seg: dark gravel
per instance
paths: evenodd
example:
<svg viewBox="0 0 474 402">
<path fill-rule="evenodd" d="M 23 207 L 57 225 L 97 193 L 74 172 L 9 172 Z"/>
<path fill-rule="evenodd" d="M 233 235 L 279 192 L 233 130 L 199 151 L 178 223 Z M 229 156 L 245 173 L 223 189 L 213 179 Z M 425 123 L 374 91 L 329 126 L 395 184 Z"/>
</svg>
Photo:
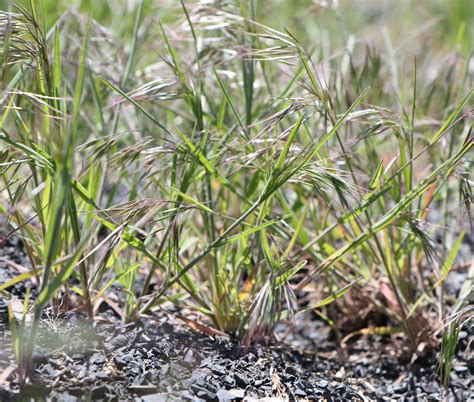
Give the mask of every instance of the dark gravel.
<svg viewBox="0 0 474 402">
<path fill-rule="evenodd" d="M 245 350 L 233 341 L 193 331 L 171 313 L 160 312 L 151 317 L 129 325 L 122 324 L 110 310 L 104 309 L 100 321 L 86 324 L 77 314 L 58 316 L 46 314 L 41 324 L 35 356 L 35 372 L 29 385 L 22 387 L 12 378 L 0 385 L 0 400 L 58 400 L 65 401 L 90 400 L 180 401 L 184 400 L 211 401 L 253 400 L 272 397 L 282 400 L 329 400 L 333 401 L 392 400 L 404 400 L 409 401 L 432 400 L 468 401 L 474 398 L 473 388 L 474 356 L 471 341 L 474 337 L 474 328 L 467 328 L 461 333 L 449 391 L 445 391 L 440 387 L 436 373 L 436 356 L 431 355 L 412 361 L 405 359 L 399 352 L 403 347 L 403 338 L 377 336 L 354 338 L 343 351 L 338 349 L 330 329 L 313 315 L 299 315 L 295 327 L 282 323 L 275 330 L 278 341 L 267 347 L 259 346 Z M 14 363 L 10 334 L 6 325 L 0 322 L 0 373 Z M 19 239 L 12 236 L 0 248 L 0 256 L 5 256 L 19 264 L 27 264 L 26 257 Z M 18 274 L 13 265 L 0 262 L 0 284 Z M 13 295 L 21 296 L 27 288 L 22 284 L 8 289 Z M 0 298 L 0 319 L 5 307 Z M 31 281 L 25 285 L 35 287 Z"/>
<path fill-rule="evenodd" d="M 341 362 L 330 339 L 323 340 L 320 351 L 299 351 L 286 346 L 256 347 L 245 351 L 236 343 L 224 338 L 216 338 L 192 331 L 172 316 L 163 313 L 136 324 L 123 326 L 110 315 L 110 322 L 87 325 L 73 317 L 55 323 L 47 322 L 43 324 L 35 357 L 36 369 L 32 386 L 20 390 L 15 382 L 8 383 L 0 394 L 3 400 L 41 394 L 59 400 L 131 399 L 149 401 L 199 400 L 210 401 L 249 400 L 273 396 L 291 400 L 433 400 L 440 400 L 444 394 L 437 380 L 435 358 L 426 358 L 411 364 L 396 357 L 382 337 L 363 338 L 349 346 L 347 361 Z M 448 400 L 466 401 L 472 398 L 474 362 L 472 352 L 468 346 L 468 339 L 474 335 L 471 328 L 471 333 L 463 332 L 452 376 L 451 387 L 447 394 Z M 8 332 L 4 332 L 3 351 L 8 343 Z"/>
<path fill-rule="evenodd" d="M 3 237 L 7 231 L 3 229 L 0 222 L 0 284 L 6 283 L 22 272 L 20 272 L 17 265 L 21 267 L 30 267 L 29 262 L 25 251 L 24 250 L 23 244 L 19 237 L 15 236 Z M 25 294 L 27 287 L 34 288 L 35 286 L 30 280 L 26 280 L 17 283 L 5 289 L 7 291 L 14 296 L 22 297 Z"/>
</svg>

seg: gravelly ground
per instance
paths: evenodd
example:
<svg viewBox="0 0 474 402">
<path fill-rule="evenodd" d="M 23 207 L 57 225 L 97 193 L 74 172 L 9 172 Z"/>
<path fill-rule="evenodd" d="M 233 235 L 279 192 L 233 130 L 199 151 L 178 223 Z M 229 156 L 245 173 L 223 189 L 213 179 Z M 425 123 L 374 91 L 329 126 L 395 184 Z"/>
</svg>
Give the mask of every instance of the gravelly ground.
<svg viewBox="0 0 474 402">
<path fill-rule="evenodd" d="M 337 348 L 330 329 L 312 315 L 298 316 L 295 328 L 282 322 L 276 329 L 277 342 L 272 346 L 244 350 L 231 340 L 195 332 L 174 316 L 179 311 L 160 312 L 135 324 L 123 325 L 108 309 L 101 317 L 100 321 L 88 325 L 75 314 L 61 317 L 46 316 L 42 324 L 35 358 L 36 368 L 31 384 L 21 390 L 15 381 L 6 381 L 0 385 L 0 400 L 9 400 L 117 400 L 130 399 L 150 401 L 197 400 L 211 401 L 248 400 L 356 400 L 440 400 L 443 396 L 448 400 L 466 401 L 474 398 L 474 356 L 471 341 L 474 337 L 474 328 L 462 330 L 449 391 L 443 392 L 437 380 L 435 355 L 412 362 L 402 359 L 397 351 L 404 345 L 402 339 L 378 336 L 354 338 L 343 352 Z M 4 282 L 18 274 L 18 268 L 4 259 L 26 265 L 26 257 L 19 240 L 12 236 L 0 247 L 0 282 Z M 8 328 L 4 324 L 0 334 L 0 373 L 13 363 Z M 18 284 L 8 290 L 20 297 L 25 291 L 25 284 Z"/>
<path fill-rule="evenodd" d="M 194 332 L 168 315 L 162 314 L 137 325 L 122 326 L 117 322 L 95 324 L 92 328 L 71 317 L 63 321 L 45 322 L 40 338 L 40 346 L 36 355 L 36 371 L 33 381 L 36 385 L 22 392 L 21 397 L 45 395 L 59 400 L 94 399 L 130 399 L 154 401 L 190 400 L 221 401 L 273 397 L 294 400 L 318 399 L 335 400 L 440 400 L 442 391 L 435 376 L 435 360 L 431 358 L 409 365 L 382 351 L 386 348 L 382 338 L 374 337 L 369 345 L 366 338 L 353 344 L 348 351 L 349 359 L 342 365 L 335 353 L 327 352 L 311 353 L 284 347 L 259 347 L 244 351 L 235 342 Z M 474 360 L 467 347 L 468 332 L 462 334 L 461 347 L 453 374 L 449 400 L 467 401 L 472 397 Z M 14 382 L 3 388 L 2 400 L 13 399 L 18 390 Z M 9 337 L 4 334 L 4 347 Z M 323 349 L 329 348 L 329 339 Z"/>
</svg>

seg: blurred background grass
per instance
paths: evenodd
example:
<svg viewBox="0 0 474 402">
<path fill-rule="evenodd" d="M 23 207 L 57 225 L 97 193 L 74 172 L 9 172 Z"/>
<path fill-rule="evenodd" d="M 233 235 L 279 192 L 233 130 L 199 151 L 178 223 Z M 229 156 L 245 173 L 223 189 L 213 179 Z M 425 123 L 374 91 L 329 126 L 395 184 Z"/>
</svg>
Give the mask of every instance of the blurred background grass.
<svg viewBox="0 0 474 402">
<path fill-rule="evenodd" d="M 323 45 L 329 40 L 335 45 L 345 45 L 349 33 L 360 39 L 370 39 L 376 43 L 383 40 L 382 30 L 386 30 L 395 41 L 402 36 L 409 42 L 411 35 L 424 30 L 429 34 L 432 46 L 446 48 L 459 47 L 461 52 L 472 53 L 474 38 L 474 2 L 470 0 L 360 0 L 356 2 L 349 0 L 282 0 L 262 1 L 255 1 L 257 20 L 278 29 L 288 29 L 307 47 Z M 72 7 L 91 14 L 94 19 L 105 26 L 112 27 L 119 37 L 127 38 L 133 31 L 133 13 L 139 0 L 34 0 L 43 5 L 46 25 L 50 27 L 65 10 Z M 174 6 L 179 13 L 179 2 L 170 0 L 144 0 L 144 15 L 153 16 L 161 15 L 164 19 L 173 18 L 172 10 Z M 0 0 L 1 10 L 8 10 L 13 2 L 9 0 Z M 29 0 L 19 0 L 18 4 L 28 4 Z M 242 4 L 245 9 L 244 0 L 234 2 Z M 215 0 L 216 5 L 225 1 Z"/>
</svg>

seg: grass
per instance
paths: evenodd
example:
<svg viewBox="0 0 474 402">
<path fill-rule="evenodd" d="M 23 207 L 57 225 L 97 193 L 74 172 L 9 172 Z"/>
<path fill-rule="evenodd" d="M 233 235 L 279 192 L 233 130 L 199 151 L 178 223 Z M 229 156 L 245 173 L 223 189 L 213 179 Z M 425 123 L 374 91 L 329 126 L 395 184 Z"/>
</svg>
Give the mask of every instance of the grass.
<svg viewBox="0 0 474 402">
<path fill-rule="evenodd" d="M 30 262 L 29 271 L 0 286 L 1 296 L 10 301 L 7 289 L 17 281 L 33 280 L 38 286 L 24 302 L 22 319 L 11 327 L 18 340 L 15 349 L 22 372 L 29 373 L 37 329 L 47 307 L 58 314 L 72 308 L 93 320 L 101 303 L 110 303 L 126 322 L 173 304 L 199 312 L 203 323 L 232 335 L 245 344 L 268 341 L 275 323 L 301 311 L 314 310 L 332 322 L 339 334 L 350 335 L 346 321 L 359 320 L 363 333 L 402 333 L 410 353 L 437 349 L 442 340 L 442 380 L 447 384 L 461 312 L 465 312 L 470 299 L 464 288 L 457 300 L 443 288 L 450 271 L 463 265 L 457 256 L 471 216 L 472 118 L 472 29 L 467 19 L 472 11 L 469 1 L 431 1 L 417 14 L 404 4 L 395 11 L 390 2 L 366 2 L 356 10 L 344 1 L 340 6 L 319 7 L 300 0 L 298 8 L 285 1 L 273 9 L 260 2 L 169 2 L 156 9 L 152 2 L 117 2 L 113 9 L 108 2 L 6 2 L 0 15 L 1 43 L 0 212 L 23 240 Z M 380 318 L 381 327 L 363 321 L 362 306 Z M 452 313 L 459 317 L 444 326 Z M 436 335 L 446 327 L 443 340 Z"/>
</svg>

